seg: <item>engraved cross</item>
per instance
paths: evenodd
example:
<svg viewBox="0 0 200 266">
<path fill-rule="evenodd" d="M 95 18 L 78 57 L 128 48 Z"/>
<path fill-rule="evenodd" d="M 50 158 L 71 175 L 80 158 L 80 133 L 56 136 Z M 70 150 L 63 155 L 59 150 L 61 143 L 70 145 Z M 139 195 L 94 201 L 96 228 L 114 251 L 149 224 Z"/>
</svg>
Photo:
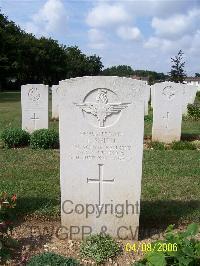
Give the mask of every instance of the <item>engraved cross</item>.
<svg viewBox="0 0 200 266">
<path fill-rule="evenodd" d="M 98 167 L 99 175 L 98 179 L 91 179 L 87 178 L 87 183 L 98 183 L 99 197 L 99 206 L 103 205 L 102 204 L 103 192 L 103 183 L 112 183 L 114 182 L 114 178 L 110 180 L 107 180 L 103 178 L 103 171 L 104 165 L 102 164 L 98 164 Z"/>
<path fill-rule="evenodd" d="M 39 120 L 38 116 L 37 118 L 35 112 L 32 118 L 31 116 L 31 120 L 35 121 L 34 122 L 34 129 L 36 129 L 36 120 Z"/>
<path fill-rule="evenodd" d="M 166 128 L 168 128 L 169 114 L 169 112 L 167 112 L 166 116 L 163 116 L 165 127 Z"/>
</svg>

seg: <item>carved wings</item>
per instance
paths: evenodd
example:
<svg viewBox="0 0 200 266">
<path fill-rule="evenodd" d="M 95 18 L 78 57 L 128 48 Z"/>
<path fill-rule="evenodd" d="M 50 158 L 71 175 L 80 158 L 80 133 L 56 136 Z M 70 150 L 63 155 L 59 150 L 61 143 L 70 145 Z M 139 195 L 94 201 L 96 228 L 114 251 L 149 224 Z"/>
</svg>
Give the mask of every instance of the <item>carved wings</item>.
<svg viewBox="0 0 200 266">
<path fill-rule="evenodd" d="M 106 115 L 108 116 L 114 113 L 122 112 L 120 111 L 124 109 L 127 108 L 130 103 L 112 103 L 114 104 L 109 104 L 106 111 Z"/>
<path fill-rule="evenodd" d="M 77 104 L 79 103 L 73 103 L 82 110 L 93 115 L 97 117 L 97 119 L 100 123 L 100 127 L 104 127 L 104 123 L 107 117 L 115 113 L 115 114 L 120 112 L 124 109 L 127 108 L 130 103 L 109 103 L 101 105 L 102 104 L 92 103 L 83 103 Z"/>
<path fill-rule="evenodd" d="M 97 115 L 97 111 L 96 104 L 84 103 L 80 104 L 76 103 L 74 103 L 76 106 L 80 108 L 84 111 L 88 113 L 90 113 L 95 116 Z"/>
</svg>

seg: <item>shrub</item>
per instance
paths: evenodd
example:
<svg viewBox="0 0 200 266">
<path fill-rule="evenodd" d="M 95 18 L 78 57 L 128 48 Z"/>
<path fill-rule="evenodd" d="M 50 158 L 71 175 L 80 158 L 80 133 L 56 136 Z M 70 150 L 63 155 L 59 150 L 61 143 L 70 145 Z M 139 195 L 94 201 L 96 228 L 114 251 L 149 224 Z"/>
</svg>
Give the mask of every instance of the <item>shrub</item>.
<svg viewBox="0 0 200 266">
<path fill-rule="evenodd" d="M 112 258 L 116 256 L 121 250 L 116 241 L 112 239 L 109 235 L 104 235 L 98 234 L 100 235 L 94 235 L 90 236 L 81 244 L 80 251 L 82 257 L 88 259 L 93 259 L 97 264 L 102 263 L 109 258 Z"/>
<path fill-rule="evenodd" d="M 176 142 L 177 141 L 173 142 L 171 148 L 174 150 L 194 150 L 196 149 L 196 145 L 193 143 L 186 141 L 178 141 Z"/>
<path fill-rule="evenodd" d="M 80 265 L 78 261 L 74 259 L 69 257 L 65 257 L 54 253 L 48 252 L 46 252 L 39 255 L 33 256 L 29 261 L 27 264 L 27 266 L 75 266 Z"/>
<path fill-rule="evenodd" d="M 196 120 L 200 119 L 200 105 L 198 104 L 188 104 L 187 108 L 188 112 L 188 116 L 189 116 L 194 119 Z"/>
<path fill-rule="evenodd" d="M 31 148 L 36 149 L 51 149 L 58 148 L 59 146 L 59 134 L 55 130 L 49 129 L 41 129 L 34 131 L 31 135 L 30 142 Z"/>
<path fill-rule="evenodd" d="M 155 150 L 165 150 L 165 146 L 164 143 L 155 141 L 156 142 L 151 142 L 149 145 L 149 147 Z"/>
<path fill-rule="evenodd" d="M 14 218 L 13 209 L 16 205 L 16 199 L 17 199 L 16 195 L 9 196 L 4 192 L 0 194 L 0 262 L 4 262 L 10 258 L 10 249 L 11 249 L 16 246 L 17 242 L 11 238 L 8 234 L 8 230 L 12 230 L 13 226 L 13 222 Z"/>
<path fill-rule="evenodd" d="M 30 140 L 30 136 L 28 132 L 19 128 L 8 128 L 4 130 L 1 135 L 1 139 L 3 140 L 5 147 L 10 148 L 21 147 L 29 145 Z"/>
<path fill-rule="evenodd" d="M 135 266 L 169 266 L 173 265 L 194 266 L 200 265 L 200 241 L 195 238 L 199 231 L 198 225 L 193 223 L 188 226 L 185 232 L 174 233 L 173 230 L 174 225 L 170 225 L 167 229 L 165 239 L 150 244 L 149 249 L 142 260 L 133 264 Z M 165 247 L 171 247 L 170 248 Z M 161 251 L 160 249 L 161 246 Z"/>
</svg>

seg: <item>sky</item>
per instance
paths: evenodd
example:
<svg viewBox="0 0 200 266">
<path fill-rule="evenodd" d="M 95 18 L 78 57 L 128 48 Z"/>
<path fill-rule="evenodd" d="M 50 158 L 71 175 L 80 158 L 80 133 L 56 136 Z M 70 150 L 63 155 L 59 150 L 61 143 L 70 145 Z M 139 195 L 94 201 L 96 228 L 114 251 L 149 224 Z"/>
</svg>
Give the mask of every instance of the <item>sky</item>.
<svg viewBox="0 0 200 266">
<path fill-rule="evenodd" d="M 166 73 L 170 71 L 171 63 L 171 57 L 175 57 L 180 49 L 184 52 L 185 68 L 187 75 L 195 75 L 193 74 L 200 71 L 200 0 L 123 0 L 119 1 L 111 0 L 100 0 L 96 1 L 74 0 L 0 0 L 0 6 L 1 12 L 8 16 L 9 19 L 14 21 L 23 29 L 28 32 L 32 33 L 37 37 L 45 36 L 58 40 L 60 44 L 71 46 L 77 45 L 82 51 L 88 55 L 96 54 L 101 57 L 104 67 L 116 65 L 130 65 L 134 69 L 140 69 L 157 71 Z"/>
</svg>

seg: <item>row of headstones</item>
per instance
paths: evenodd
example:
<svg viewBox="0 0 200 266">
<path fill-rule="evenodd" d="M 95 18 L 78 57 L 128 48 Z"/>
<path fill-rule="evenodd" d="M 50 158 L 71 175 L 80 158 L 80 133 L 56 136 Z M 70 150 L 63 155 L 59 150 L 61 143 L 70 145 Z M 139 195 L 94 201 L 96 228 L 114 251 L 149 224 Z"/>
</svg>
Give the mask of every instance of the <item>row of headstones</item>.
<svg viewBox="0 0 200 266">
<path fill-rule="evenodd" d="M 143 149 L 145 101 L 149 97 L 144 89 L 144 83 L 129 78 L 111 77 L 84 77 L 65 80 L 60 82 L 58 91 L 60 151 L 61 209 L 62 228 L 70 237 L 80 239 L 92 233 L 106 233 L 116 238 L 127 239 L 137 239 L 139 225 L 140 203 L 142 168 Z M 155 92 L 153 98 L 153 106 L 154 118 L 153 133 L 159 136 L 172 134 L 175 138 L 180 134 L 180 130 L 183 105 L 183 85 L 166 82 L 154 85 Z M 23 126 L 26 130 L 31 120 L 39 122 L 29 128 L 34 128 L 38 125 L 44 126 L 48 124 L 48 87 L 43 85 L 27 85 L 22 87 L 22 106 Z M 55 105 L 54 91 L 52 91 L 53 101 Z"/>
<path fill-rule="evenodd" d="M 148 104 L 151 98 L 151 106 L 153 109 L 153 116 L 152 139 L 154 141 L 159 141 L 167 143 L 180 140 L 181 130 L 182 114 L 187 114 L 187 107 L 188 103 L 193 103 L 198 89 L 197 86 L 167 82 L 162 83 L 158 83 L 152 86 L 147 85 L 146 82 L 137 80 L 132 80 L 134 86 L 139 88 L 141 87 L 144 93 L 144 115 L 148 115 L 148 111 L 149 107 Z M 22 85 L 21 101 L 22 107 L 22 128 L 32 133 L 35 130 L 43 128 L 48 128 L 48 102 L 49 88 L 47 85 L 39 84 Z M 51 89 L 52 93 L 52 119 L 59 119 L 59 107 L 62 95 L 60 88 L 60 85 L 53 85 Z M 82 111 L 87 113 L 87 109 Z"/>
</svg>

